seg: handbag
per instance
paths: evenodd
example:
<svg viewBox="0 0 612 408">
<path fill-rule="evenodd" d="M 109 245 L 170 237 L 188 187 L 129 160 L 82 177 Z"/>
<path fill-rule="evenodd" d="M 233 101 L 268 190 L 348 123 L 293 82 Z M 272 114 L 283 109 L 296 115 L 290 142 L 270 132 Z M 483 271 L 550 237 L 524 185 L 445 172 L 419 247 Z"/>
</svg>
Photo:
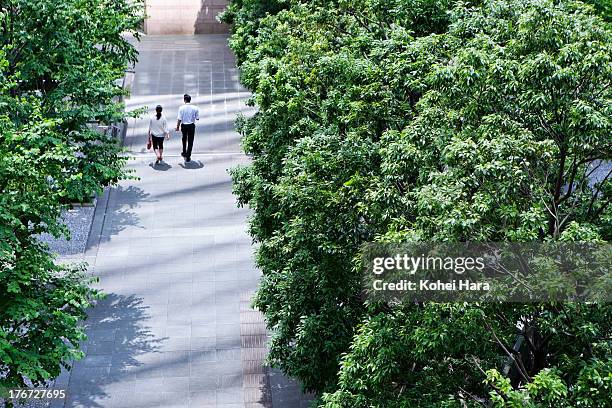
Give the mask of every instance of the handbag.
<svg viewBox="0 0 612 408">
<path fill-rule="evenodd" d="M 146 150 L 150 150 L 152 146 L 152 141 L 150 137 L 147 142 L 146 148 L 148 149 Z"/>
</svg>

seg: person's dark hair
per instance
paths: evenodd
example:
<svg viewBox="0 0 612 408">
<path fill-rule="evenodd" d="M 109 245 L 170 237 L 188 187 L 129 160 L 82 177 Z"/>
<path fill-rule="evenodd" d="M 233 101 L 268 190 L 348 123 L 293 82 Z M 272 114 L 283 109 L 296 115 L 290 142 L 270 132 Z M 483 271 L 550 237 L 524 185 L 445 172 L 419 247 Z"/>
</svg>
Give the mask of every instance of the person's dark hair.
<svg viewBox="0 0 612 408">
<path fill-rule="evenodd" d="M 184 96 L 184 100 L 186 103 L 190 103 L 191 101 L 191 96 L 189 94 L 185 94 Z"/>
<path fill-rule="evenodd" d="M 161 105 L 157 105 L 155 109 L 156 111 L 156 117 L 158 121 L 161 118 L 162 112 L 163 109 Z"/>
</svg>

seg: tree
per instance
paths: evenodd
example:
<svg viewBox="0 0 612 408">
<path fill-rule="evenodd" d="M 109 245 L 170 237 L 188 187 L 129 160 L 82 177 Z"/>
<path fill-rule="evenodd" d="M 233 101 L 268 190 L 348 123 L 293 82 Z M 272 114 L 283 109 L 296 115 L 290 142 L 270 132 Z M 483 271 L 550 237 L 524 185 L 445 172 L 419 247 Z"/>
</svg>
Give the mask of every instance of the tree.
<svg viewBox="0 0 612 408">
<path fill-rule="evenodd" d="M 250 232 L 260 244 L 257 260 L 264 276 L 255 300 L 273 332 L 270 361 L 303 382 L 311 390 L 328 392 L 322 398 L 327 407 L 395 406 L 426 407 L 474 405 L 505 395 L 493 371 L 508 358 L 503 349 L 517 338 L 516 322 L 525 318 L 524 330 L 536 332 L 547 344 L 534 344 L 525 360 L 525 378 L 504 374 L 519 393 L 529 384 L 531 396 L 544 405 L 559 388 L 557 377 L 568 390 L 563 403 L 597 407 L 607 396 L 586 403 L 580 384 L 595 384 L 588 367 L 610 367 L 610 308 L 606 305 L 509 304 L 463 305 L 366 305 L 360 297 L 359 272 L 355 265 L 363 242 L 498 240 L 522 242 L 531 240 L 606 241 L 610 239 L 610 173 L 593 178 L 593 168 L 605 168 L 610 159 L 611 95 L 610 30 L 581 2 L 513 0 L 468 2 L 364 1 L 291 2 L 275 13 L 257 14 L 250 30 L 241 30 L 255 6 L 233 8 L 234 34 L 231 44 L 244 46 L 240 63 L 242 82 L 253 91 L 258 114 L 240 123 L 245 150 L 253 155 L 253 165 L 234 171 L 235 190 L 241 201 L 254 209 Z"/>
<path fill-rule="evenodd" d="M 58 219 L 67 199 L 85 201 L 103 187 L 127 176 L 119 142 L 97 131 L 91 123 L 109 124 L 124 117 L 123 106 L 116 101 L 124 91 L 117 81 L 122 78 L 128 63 L 136 59 L 136 51 L 124 37 L 125 33 L 134 32 L 142 20 L 141 3 L 121 0 L 50 1 L 11 0 L 2 4 L 0 15 L 0 103 L 2 110 L 0 122 L 0 386 L 7 388 L 21 387 L 27 384 L 40 385 L 57 376 L 62 366 L 67 367 L 71 359 L 80 357 L 79 342 L 85 338 L 78 321 L 86 317 L 86 310 L 99 293 L 88 286 L 92 279 L 84 272 L 84 265 L 69 266 L 56 263 L 46 247 L 37 240 L 38 233 L 49 232 L 57 237 L 68 232 Z"/>
<path fill-rule="evenodd" d="M 566 241 L 610 240 L 610 174 L 608 170 L 597 178 L 590 177 L 595 169 L 609 163 L 611 119 L 609 85 L 612 79 L 610 32 L 578 3 L 504 1 L 487 3 L 473 8 L 457 7 L 448 33 L 443 36 L 441 49 L 448 50 L 427 77 L 428 89 L 418 103 L 416 119 L 400 133 L 388 133 L 382 160 L 388 187 L 395 183 L 403 184 L 408 211 L 403 212 L 403 225 L 395 225 L 386 238 L 409 235 L 437 240 L 470 240 L 527 241 L 556 239 Z M 395 344 L 378 350 L 371 345 L 381 345 L 381 338 L 371 326 L 379 320 L 368 320 L 354 341 L 355 347 L 346 355 L 340 374 L 342 389 L 325 397 L 329 406 L 366 406 L 374 401 L 391 406 L 457 406 L 459 399 L 475 402 L 490 399 L 500 406 L 607 406 L 611 403 L 605 378 L 610 377 L 610 306 L 605 304 L 477 305 L 459 306 L 450 312 L 433 303 L 420 310 L 410 306 L 393 312 L 395 324 L 386 327 Z M 519 361 L 525 368 L 524 378 L 499 375 L 501 349 L 510 349 L 517 334 L 516 321 L 523 321 L 522 337 L 530 331 L 538 334 Z M 389 361 L 404 361 L 391 376 L 366 376 L 359 370 L 374 366 L 382 353 Z M 418 394 L 430 388 L 432 380 L 445 390 L 425 399 Z M 436 356 L 435 362 L 420 358 L 420 350 L 426 347 L 428 357 Z M 442 336 L 443 341 L 431 340 L 431 332 Z M 485 377 L 490 388 L 480 388 Z M 467 313 L 476 316 L 466 321 L 462 319 Z M 587 397 L 589 388 L 597 391 Z M 424 318 L 415 325 L 411 320 Z M 464 381 L 453 385 L 458 377 Z"/>
<path fill-rule="evenodd" d="M 383 224 L 387 220 L 373 219 L 365 226 L 363 211 L 358 205 L 365 190 L 355 182 L 350 189 L 345 183 L 354 178 L 369 177 L 380 161 L 377 144 L 387 126 L 399 128 L 410 119 L 405 113 L 413 94 L 407 95 L 400 77 L 406 68 L 377 45 L 385 38 L 385 30 L 393 23 L 411 24 L 413 9 L 433 18 L 420 20 L 414 29 L 420 34 L 444 29 L 445 3 L 398 2 L 352 2 L 329 8 L 327 2 L 293 3 L 291 9 L 265 16 L 257 23 L 257 38 L 242 40 L 241 21 L 250 19 L 250 6 L 234 18 L 236 34 L 232 44 L 255 44 L 238 55 L 248 56 L 241 66 L 242 80 L 254 93 L 259 111 L 254 119 L 242 123 L 245 149 L 255 157 L 253 167 L 235 170 L 235 188 L 241 199 L 255 209 L 250 231 L 261 244 L 257 262 L 265 274 L 255 302 L 267 315 L 269 326 L 276 328 L 270 354 L 271 360 L 303 381 L 307 388 L 321 390 L 334 383 L 340 354 L 347 349 L 355 326 L 365 310 L 357 294 L 359 283 L 353 273 L 351 260 L 362 242 L 373 237 L 378 223 Z M 366 15 L 375 15 L 380 22 L 368 23 L 357 11 Z M 394 74 L 385 71 L 381 64 L 387 64 Z M 398 36 L 410 36 L 406 28 Z M 394 81 L 389 87 L 385 79 Z M 339 32 L 349 33 L 338 37 Z"/>
</svg>

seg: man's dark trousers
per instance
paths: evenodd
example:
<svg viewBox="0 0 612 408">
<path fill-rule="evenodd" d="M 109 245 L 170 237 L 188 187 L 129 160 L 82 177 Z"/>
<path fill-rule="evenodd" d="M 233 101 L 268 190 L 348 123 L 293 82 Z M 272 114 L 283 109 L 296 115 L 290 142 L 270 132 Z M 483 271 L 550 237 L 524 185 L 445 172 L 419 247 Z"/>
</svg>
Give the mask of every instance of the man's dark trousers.
<svg viewBox="0 0 612 408">
<path fill-rule="evenodd" d="M 183 152 L 187 160 L 190 160 L 193 146 L 195 131 L 195 124 L 181 124 L 182 140 L 182 144 Z"/>
</svg>

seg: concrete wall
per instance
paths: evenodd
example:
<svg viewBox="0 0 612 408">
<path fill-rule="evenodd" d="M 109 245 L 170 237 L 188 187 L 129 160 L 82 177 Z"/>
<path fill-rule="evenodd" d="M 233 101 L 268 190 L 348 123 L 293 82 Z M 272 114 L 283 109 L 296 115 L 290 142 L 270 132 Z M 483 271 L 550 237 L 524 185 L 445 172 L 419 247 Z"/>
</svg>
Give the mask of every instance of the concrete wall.
<svg viewBox="0 0 612 408">
<path fill-rule="evenodd" d="M 148 34 L 201 34 L 224 33 L 229 32 L 229 26 L 220 23 L 216 20 L 216 16 L 225 9 L 230 0 L 146 0 L 146 6 L 147 18 L 145 22 L 145 32 Z"/>
</svg>

